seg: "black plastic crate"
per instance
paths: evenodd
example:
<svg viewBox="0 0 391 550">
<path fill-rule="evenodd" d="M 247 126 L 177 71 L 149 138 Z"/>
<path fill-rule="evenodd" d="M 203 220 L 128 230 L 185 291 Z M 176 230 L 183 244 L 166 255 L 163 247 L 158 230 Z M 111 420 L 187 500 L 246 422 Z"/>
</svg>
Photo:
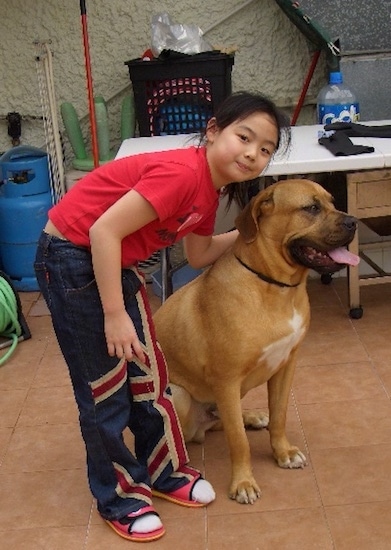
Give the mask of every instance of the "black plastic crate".
<svg viewBox="0 0 391 550">
<path fill-rule="evenodd" d="M 149 61 L 137 59 L 124 62 L 128 67 L 130 78 L 132 83 L 135 100 L 136 117 L 138 122 L 140 136 L 144 137 L 162 135 L 186 134 L 196 132 L 205 127 L 205 123 L 213 114 L 217 106 L 232 92 L 231 79 L 232 67 L 234 63 L 234 56 L 215 52 L 209 52 L 193 55 L 171 56 L 166 59 L 156 59 Z"/>
</svg>

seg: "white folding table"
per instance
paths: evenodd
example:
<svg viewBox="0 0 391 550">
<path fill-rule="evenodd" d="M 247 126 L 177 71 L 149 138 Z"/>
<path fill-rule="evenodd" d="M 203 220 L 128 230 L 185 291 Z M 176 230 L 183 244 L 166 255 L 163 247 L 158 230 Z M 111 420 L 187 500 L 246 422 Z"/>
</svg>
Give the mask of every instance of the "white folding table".
<svg viewBox="0 0 391 550">
<path fill-rule="evenodd" d="M 278 177 L 290 175 L 301 175 L 328 172 L 346 172 L 347 198 L 347 212 L 359 219 L 378 218 L 386 218 L 391 215 L 391 138 L 351 138 L 354 144 L 368 145 L 374 147 L 374 152 L 357 155 L 336 157 L 323 146 L 318 144 L 318 133 L 323 129 L 322 125 L 292 126 L 292 142 L 290 152 L 282 158 L 276 156 L 262 175 Z M 365 256 L 364 249 L 380 245 L 377 243 L 366 244 L 359 243 L 359 237 L 357 233 L 349 247 L 350 251 L 363 257 L 364 261 L 369 262 L 377 274 L 373 276 L 360 277 L 358 267 L 348 267 L 348 274 L 350 315 L 354 318 L 362 317 L 362 308 L 360 302 L 360 286 L 391 282 L 391 275 L 385 272 Z M 123 141 L 116 158 L 132 155 L 143 152 L 174 149 L 197 144 L 195 135 L 181 135 L 132 138 Z M 169 294 L 167 275 L 162 276 L 163 301 Z M 162 275 L 167 274 L 167 255 L 162 253 Z M 370 125 L 391 124 L 391 121 L 377 121 L 364 123 Z M 383 241 L 380 246 L 391 245 L 391 242 Z"/>
</svg>

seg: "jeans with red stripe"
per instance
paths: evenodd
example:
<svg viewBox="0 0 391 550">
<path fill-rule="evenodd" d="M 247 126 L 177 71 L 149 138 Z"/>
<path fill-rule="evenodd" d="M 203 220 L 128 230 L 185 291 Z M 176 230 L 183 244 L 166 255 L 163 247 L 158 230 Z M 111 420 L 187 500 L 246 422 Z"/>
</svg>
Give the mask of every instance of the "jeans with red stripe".
<svg viewBox="0 0 391 550">
<path fill-rule="evenodd" d="M 157 343 L 143 277 L 134 269 L 122 269 L 122 284 L 125 307 L 135 326 L 139 339 L 145 347 L 147 360 L 142 364 L 138 359 L 128 362 L 108 355 L 104 331 L 104 317 L 92 266 L 90 250 L 42 232 L 38 245 L 35 266 L 36 277 L 51 314 L 55 332 L 69 370 L 79 414 L 80 426 L 86 449 L 89 485 L 96 500 L 99 512 L 105 519 L 118 519 L 151 503 L 151 487 L 165 493 L 181 487 L 199 475 L 197 471 L 187 466 L 188 457 L 177 417 L 172 402 L 164 357 Z M 134 455 L 129 449 L 124 440 L 126 428 L 134 434 Z"/>
</svg>

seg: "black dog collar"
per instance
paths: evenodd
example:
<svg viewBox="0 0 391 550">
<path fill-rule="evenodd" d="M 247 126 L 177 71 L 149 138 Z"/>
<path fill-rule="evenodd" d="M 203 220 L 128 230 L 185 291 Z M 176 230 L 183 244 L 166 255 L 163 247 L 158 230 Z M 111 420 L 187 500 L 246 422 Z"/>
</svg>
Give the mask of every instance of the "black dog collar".
<svg viewBox="0 0 391 550">
<path fill-rule="evenodd" d="M 262 280 L 268 283 L 276 285 L 280 287 L 288 287 L 293 288 L 299 286 L 300 283 L 299 283 L 292 285 L 281 282 L 267 276 L 254 270 L 249 266 L 243 262 L 240 258 L 235 255 L 235 257 L 239 262 L 239 263 L 251 272 L 255 274 Z"/>
</svg>

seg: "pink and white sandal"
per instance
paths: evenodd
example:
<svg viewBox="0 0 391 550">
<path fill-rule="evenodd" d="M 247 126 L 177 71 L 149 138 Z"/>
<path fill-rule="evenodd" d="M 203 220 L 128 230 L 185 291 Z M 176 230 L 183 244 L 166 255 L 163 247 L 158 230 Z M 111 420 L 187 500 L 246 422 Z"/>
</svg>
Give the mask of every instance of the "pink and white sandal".
<svg viewBox="0 0 391 550">
<path fill-rule="evenodd" d="M 166 500 L 186 507 L 197 508 L 206 506 L 207 504 L 202 503 L 192 499 L 192 493 L 195 483 L 199 480 L 203 478 L 199 475 L 185 485 L 180 488 L 170 492 L 162 492 L 152 488 L 152 495 Z"/>
<path fill-rule="evenodd" d="M 148 514 L 159 516 L 152 506 L 146 506 L 134 512 L 131 512 L 125 516 L 117 520 L 110 520 L 103 518 L 114 531 L 120 536 L 128 540 L 136 542 L 148 542 L 156 540 L 162 537 L 165 532 L 165 528 L 162 526 L 159 528 L 149 532 L 138 532 L 131 529 L 136 520 Z"/>
</svg>

